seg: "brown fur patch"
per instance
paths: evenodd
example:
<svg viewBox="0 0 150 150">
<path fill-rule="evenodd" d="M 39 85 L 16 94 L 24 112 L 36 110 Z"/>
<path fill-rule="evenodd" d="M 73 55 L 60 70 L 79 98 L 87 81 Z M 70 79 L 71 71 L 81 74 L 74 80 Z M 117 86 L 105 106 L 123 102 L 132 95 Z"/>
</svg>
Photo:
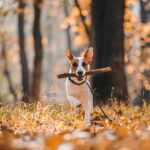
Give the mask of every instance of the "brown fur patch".
<svg viewBox="0 0 150 150">
<path fill-rule="evenodd" d="M 76 70 L 78 66 L 79 62 L 78 58 L 74 57 L 71 62 L 71 72 L 76 72 Z M 76 65 L 75 66 L 75 64 L 76 64 Z"/>
<path fill-rule="evenodd" d="M 89 64 L 86 58 L 83 58 L 83 63 L 87 64 L 84 66 L 83 64 L 83 66 L 86 70 L 87 72 L 88 70 L 89 66 L 88 68 Z"/>
<path fill-rule="evenodd" d="M 71 72 L 76 72 L 77 68 L 79 64 L 79 61 L 77 57 L 74 57 L 71 61 Z M 89 65 L 88 60 L 87 59 L 83 57 L 83 59 L 82 66 L 86 69 L 84 70 L 88 71 Z"/>
</svg>

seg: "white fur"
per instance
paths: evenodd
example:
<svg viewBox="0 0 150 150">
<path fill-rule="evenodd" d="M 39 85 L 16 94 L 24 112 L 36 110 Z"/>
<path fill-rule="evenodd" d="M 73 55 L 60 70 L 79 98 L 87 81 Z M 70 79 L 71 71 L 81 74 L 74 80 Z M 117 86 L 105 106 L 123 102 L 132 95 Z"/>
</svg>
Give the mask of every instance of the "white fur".
<svg viewBox="0 0 150 150">
<path fill-rule="evenodd" d="M 83 60 L 83 58 L 82 57 L 78 57 L 79 63 L 76 71 L 76 75 L 79 75 L 77 73 L 78 71 L 82 71 L 84 76 L 86 72 L 86 71 L 84 67 L 82 66 Z"/>
<path fill-rule="evenodd" d="M 66 81 L 66 87 L 67 97 L 70 104 L 75 107 L 80 105 L 81 103 L 85 110 L 85 118 L 86 124 L 87 126 L 91 125 L 90 118 L 91 118 L 90 115 L 93 110 L 93 97 L 91 92 L 87 84 L 88 83 L 84 83 L 81 85 L 76 85 L 72 83 L 68 78 Z M 77 66 L 76 74 L 77 72 L 77 71 L 82 70 L 85 75 L 86 71 L 84 67 L 82 65 L 83 59 L 82 57 L 78 57 L 79 63 L 78 68 Z M 79 81 L 74 77 L 72 78 L 71 79 L 78 83 L 82 82 L 83 81 Z M 71 70 L 68 71 L 71 72 Z"/>
</svg>

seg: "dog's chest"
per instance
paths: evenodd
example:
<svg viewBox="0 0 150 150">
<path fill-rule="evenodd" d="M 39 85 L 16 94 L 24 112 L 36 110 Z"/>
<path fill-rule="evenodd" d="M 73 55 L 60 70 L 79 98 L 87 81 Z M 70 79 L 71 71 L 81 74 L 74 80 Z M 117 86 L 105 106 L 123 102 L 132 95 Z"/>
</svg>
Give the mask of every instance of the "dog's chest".
<svg viewBox="0 0 150 150">
<path fill-rule="evenodd" d="M 81 85 L 76 85 L 72 83 L 67 79 L 66 82 L 66 86 L 67 96 L 72 96 L 76 98 L 82 102 L 84 102 L 90 99 L 91 99 L 91 93 L 89 89 L 87 84 L 85 83 Z"/>
</svg>

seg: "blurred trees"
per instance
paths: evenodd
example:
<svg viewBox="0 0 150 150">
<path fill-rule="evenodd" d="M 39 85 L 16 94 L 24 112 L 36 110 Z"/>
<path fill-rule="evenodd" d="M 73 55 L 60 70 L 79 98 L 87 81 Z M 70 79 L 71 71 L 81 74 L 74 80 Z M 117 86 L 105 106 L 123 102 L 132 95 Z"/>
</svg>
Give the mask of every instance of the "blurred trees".
<svg viewBox="0 0 150 150">
<path fill-rule="evenodd" d="M 144 23 L 148 23 L 146 22 L 150 21 L 150 1 L 148 0 L 140 0 L 141 12 L 141 21 Z"/>
<path fill-rule="evenodd" d="M 34 6 L 34 16 L 33 29 L 34 45 L 35 54 L 34 58 L 33 71 L 33 79 L 32 88 L 32 92 L 31 96 L 34 101 L 38 101 L 41 89 L 41 85 L 42 69 L 42 63 L 43 53 L 42 38 L 40 29 L 41 25 L 40 26 L 41 13 L 41 9 L 43 1 L 44 0 L 34 0 L 33 4 Z"/>
<path fill-rule="evenodd" d="M 71 11 L 69 15 L 69 16 L 66 17 L 61 25 L 61 28 L 66 29 L 67 29 L 69 26 L 70 30 L 71 37 L 73 37 L 73 39 L 72 43 L 75 48 L 81 48 L 88 45 L 89 46 L 93 45 L 92 44 L 92 36 L 91 19 L 91 1 L 93 0 L 73 0 L 71 4 L 69 4 L 73 6 Z"/>
<path fill-rule="evenodd" d="M 25 49 L 25 44 L 24 25 L 24 9 L 26 5 L 26 2 L 23 0 L 19 0 L 19 6 L 18 23 L 19 39 L 20 55 L 20 59 L 22 70 L 22 77 L 23 95 L 23 101 L 28 103 L 30 98 L 30 101 L 38 101 L 41 89 L 41 85 L 42 67 L 43 49 L 42 42 L 42 38 L 40 29 L 41 25 L 40 24 L 41 16 L 41 12 L 42 0 L 35 0 L 33 1 L 34 13 L 33 30 L 34 48 L 34 57 L 33 68 L 32 81 L 31 88 L 29 88 L 29 72 L 26 54 Z M 29 92 L 29 89 L 31 89 L 31 92 Z"/>
<path fill-rule="evenodd" d="M 7 8 L 3 7 L 3 2 L 1 2 L 0 9 L 0 45 L 1 55 L 0 55 L 2 62 L 1 61 L 2 72 L 6 79 L 7 80 L 9 92 L 11 93 L 13 97 L 13 101 L 16 102 L 17 102 L 18 98 L 17 93 L 15 89 L 11 75 L 11 73 L 9 69 L 9 63 L 8 56 L 6 50 L 7 52 L 7 42 L 9 38 L 8 32 L 7 28 L 6 28 L 4 23 L 5 19 L 9 13 L 9 10 Z"/>
<path fill-rule="evenodd" d="M 86 23 L 86 16 L 83 15 L 82 8 L 81 8 L 79 3 L 78 0 L 74 0 L 75 4 L 75 5 L 77 8 L 79 12 L 79 14 L 78 14 L 82 24 L 84 28 L 84 30 L 88 38 L 88 42 L 89 40 L 88 44 L 89 43 L 88 46 L 92 46 L 92 36 L 91 31 L 87 24 Z"/>
<path fill-rule="evenodd" d="M 23 0 L 11 1 L 11 0 L 5 3 L 5 1 L 0 2 L 0 7 L 2 11 L 1 13 L 0 11 L 0 15 L 4 18 L 6 17 L 8 13 L 12 13 L 15 16 L 17 13 L 17 21 L 18 39 L 17 37 L 18 43 L 19 53 L 19 57 L 21 68 L 21 84 L 22 100 L 25 102 L 34 101 L 38 101 L 39 99 L 40 94 L 41 90 L 42 67 L 43 49 L 42 43 L 41 26 L 41 13 L 43 0 L 35 0 L 31 1 L 29 0 L 27 1 Z M 28 7 L 32 5 L 33 7 L 34 18 L 33 22 L 32 33 L 31 33 L 33 37 L 34 51 L 33 66 L 33 70 L 31 80 L 30 79 L 30 74 L 28 66 L 29 59 L 26 54 L 27 53 L 25 47 L 26 41 L 26 37 L 28 33 L 26 35 L 25 32 L 26 25 L 25 22 L 25 18 L 27 14 L 31 8 Z M 13 83 L 10 76 L 9 69 L 6 56 L 7 47 L 5 46 L 8 41 L 9 40 L 3 39 L 1 41 L 2 53 L 3 58 L 4 56 L 4 63 L 5 63 L 4 67 L 4 71 L 6 76 L 8 80 L 9 86 L 10 91 L 14 97 L 14 99 L 17 99 L 17 94 L 20 94 L 20 89 L 18 92 L 16 88 L 13 88 Z M 7 9 L 4 12 L 3 10 Z M 13 6 L 16 5 L 17 7 Z"/>
<path fill-rule="evenodd" d="M 70 30 L 70 26 L 69 24 L 66 28 L 66 32 L 67 40 L 68 49 L 72 50 L 71 49 L 71 46 L 72 48 L 71 43 L 71 39 Z M 69 16 L 68 5 L 69 4 L 67 0 L 64 0 L 63 6 L 64 4 L 64 9 L 65 17 L 67 18 Z"/>
<path fill-rule="evenodd" d="M 60 55 L 56 52 L 59 47 L 55 42 L 66 37 L 62 34 L 58 39 L 58 31 L 52 31 L 48 29 L 52 25 L 57 30 L 56 24 L 62 22 L 61 27 L 66 29 L 68 47 L 73 48 L 76 54 L 88 48 L 86 47 L 93 45 L 95 50 L 95 57 L 94 61 L 95 68 L 109 66 L 113 68 L 112 74 L 107 74 L 99 76 L 95 76 L 93 80 L 93 86 L 101 96 L 102 99 L 107 99 L 110 95 L 112 85 L 116 91 L 116 96 L 122 97 L 127 94 L 126 83 L 126 79 L 124 69 L 124 58 L 126 63 L 126 71 L 128 79 L 127 79 L 130 91 L 130 94 L 137 93 L 142 85 L 146 90 L 150 90 L 149 73 L 149 35 L 150 31 L 149 24 L 142 20 L 149 20 L 149 1 L 141 0 L 131 0 L 117 1 L 113 0 L 113 2 L 105 0 L 75 0 L 71 1 L 65 0 L 61 1 L 25 0 L 19 0 L 15 1 L 11 0 L 6 1 L 2 0 L 2 4 L 0 0 L 0 7 L 3 7 L 8 10 L 7 12 L 13 12 L 13 16 L 6 17 L 7 21 L 6 28 L 11 35 L 8 35 L 12 38 L 5 39 L 4 47 L 8 50 L 4 53 L 9 56 L 9 49 L 13 54 L 13 58 L 17 64 L 20 59 L 21 69 L 20 73 L 16 72 L 18 78 L 16 85 L 16 80 L 13 73 L 20 67 L 14 69 L 13 62 L 14 60 L 8 59 L 8 70 L 12 75 L 12 82 L 14 89 L 17 89 L 16 93 L 21 95 L 19 91 L 21 82 L 23 89 L 23 99 L 26 103 L 29 97 L 35 101 L 39 99 L 41 88 L 42 65 L 43 57 L 43 51 L 46 47 L 46 54 L 50 52 L 50 55 L 45 59 L 47 64 L 50 62 L 55 61 Z M 47 23 L 41 26 L 41 19 L 46 19 Z M 12 18 L 13 22 L 13 28 L 8 25 Z M 126 1 L 126 12 L 124 17 L 124 4 Z M 140 5 L 141 7 L 142 24 L 140 21 Z M 46 79 L 54 80 L 48 74 Z M 42 37 L 40 28 L 43 28 L 44 33 Z M 45 30 L 49 30 L 48 37 L 45 33 Z M 61 40 L 63 48 L 67 46 Z M 124 24 L 125 38 L 124 40 L 123 24 Z M 53 68 L 52 70 L 56 73 L 57 68 Z M 47 45 L 42 46 L 42 41 L 47 44 Z M 50 61 L 47 61 L 49 56 L 52 56 Z M 18 31 L 18 36 L 16 36 L 16 27 Z M 48 9 L 43 9 L 43 4 Z M 20 75 L 21 74 L 22 80 L 20 83 Z M 49 8 L 57 7 L 55 10 Z M 41 18 L 41 13 L 43 12 L 43 18 Z M 28 72 L 30 67 L 32 73 Z M 33 60 L 32 57 L 33 53 L 35 54 Z M 31 28 L 29 24 L 34 24 Z M 15 21 L 18 16 L 17 24 Z M 63 52 L 61 51 L 61 56 L 63 56 Z M 125 55 L 124 52 L 124 44 L 125 46 Z M 55 16 L 59 15 L 59 19 Z M 33 63 L 33 67 L 29 66 Z M 8 14 L 5 11 L 5 16 Z M 60 12 L 65 13 L 60 15 Z M 4 27 L 0 29 L 3 31 Z M 18 60 L 18 53 L 20 58 Z M 5 87 L 9 88 L 7 84 Z M 50 85 L 53 86 L 54 82 Z M 58 8 L 62 8 L 59 11 Z M 9 48 L 13 45 L 13 48 Z M 130 82 L 134 80 L 136 82 Z M 5 3 L 9 5 L 4 5 Z M 55 33 L 55 35 L 51 34 Z M 81 49 L 81 51 L 77 50 Z M 47 66 L 45 66 L 46 70 Z"/>
<path fill-rule="evenodd" d="M 6 49 L 6 39 L 7 37 L 5 32 L 3 33 L 1 33 L 1 53 L 4 63 L 4 71 L 3 71 L 5 76 L 6 76 L 8 83 L 10 93 L 13 95 L 14 101 L 15 102 L 19 101 L 18 100 L 17 94 L 15 88 L 13 87 L 13 83 L 11 77 L 10 71 L 9 70 L 7 58 Z"/>
<path fill-rule="evenodd" d="M 76 32 L 75 33 L 74 44 L 79 47 L 82 47 L 86 45 L 90 46 L 94 46 L 95 51 L 94 68 L 100 68 L 108 66 L 112 67 L 113 71 L 112 74 L 107 74 L 99 76 L 95 76 L 93 79 L 93 87 L 101 97 L 103 99 L 107 99 L 110 95 L 111 89 L 113 85 L 115 91 L 115 95 L 120 99 L 124 99 L 127 95 L 126 77 L 125 73 L 124 54 L 124 21 L 125 1 L 118 1 L 96 0 L 92 0 L 94 1 L 88 0 L 87 1 L 81 0 L 74 0 L 74 6 L 69 16 L 64 21 L 64 26 L 66 27 L 71 24 L 72 33 Z M 92 25 L 91 22 L 91 13 L 92 15 Z M 92 12 L 90 11 L 92 6 Z M 94 31 L 94 36 L 93 34 Z"/>
<path fill-rule="evenodd" d="M 142 15 L 146 14 L 146 19 L 149 15 L 148 14 L 148 9 L 150 8 L 149 1 L 145 1 L 145 0 L 141 1 L 137 0 L 126 0 L 126 5 L 125 22 L 124 26 L 125 36 L 125 48 L 126 56 L 125 54 L 126 67 L 126 71 L 128 79 L 127 81 L 128 83 L 128 89 L 131 100 L 134 104 L 138 104 L 138 105 L 143 103 L 143 101 L 148 101 L 145 99 L 149 98 L 148 90 L 150 90 L 150 76 L 149 72 L 150 60 L 149 62 L 150 55 L 150 51 L 148 46 L 147 48 L 149 41 L 150 43 L 150 24 L 148 23 L 143 23 Z M 146 7 L 146 11 L 144 14 L 142 8 L 139 7 L 143 7 L 144 5 L 144 10 Z M 137 101 L 140 100 L 140 102 Z"/>
<path fill-rule="evenodd" d="M 143 104 L 143 98 L 145 102 L 150 102 L 150 90 L 149 86 L 150 82 L 150 67 L 146 68 L 148 69 L 145 68 L 143 72 L 143 79 L 144 83 L 142 83 L 141 93 L 140 94 L 136 100 L 138 100 L 138 101 L 134 103 L 136 104 Z M 148 29 L 149 27 L 148 23 L 150 22 L 150 2 L 149 0 L 145 1 L 144 0 L 140 0 L 141 16 L 141 23 L 142 25 L 144 30 L 143 31 L 147 29 L 145 27 L 146 25 Z M 141 38 L 141 61 L 145 63 L 147 60 L 148 62 L 149 57 L 148 50 L 149 52 L 150 44 L 150 32 L 145 32 L 147 33 L 145 34 L 140 34 L 143 35 L 139 38 Z M 149 31 L 150 31 L 150 29 L 148 30 Z"/>
<path fill-rule="evenodd" d="M 92 18 L 94 30 L 95 35 L 94 33 L 95 59 L 95 68 L 100 68 L 108 66 L 112 67 L 113 71 L 112 74 L 107 74 L 100 76 L 102 77 L 96 76 L 93 79 L 93 87 L 104 101 L 105 100 L 107 99 L 111 91 L 111 87 L 113 86 L 115 91 L 114 91 L 115 96 L 116 96 L 121 100 L 126 100 L 125 97 L 127 94 L 126 77 L 124 67 L 124 34 L 123 27 L 124 21 L 125 1 L 123 0 L 115 0 L 111 1 L 107 0 L 93 0 L 92 7 Z"/>
<path fill-rule="evenodd" d="M 29 96 L 29 71 L 28 67 L 27 58 L 25 50 L 25 42 L 24 27 L 24 9 L 26 5 L 25 1 L 24 0 L 20 0 L 17 2 L 19 2 L 18 6 L 19 10 L 18 19 L 18 27 L 19 39 L 18 37 L 19 41 L 19 43 L 20 51 L 19 49 L 20 59 L 21 68 L 22 82 L 23 92 L 23 96 L 22 100 L 25 102 L 28 102 Z"/>
</svg>

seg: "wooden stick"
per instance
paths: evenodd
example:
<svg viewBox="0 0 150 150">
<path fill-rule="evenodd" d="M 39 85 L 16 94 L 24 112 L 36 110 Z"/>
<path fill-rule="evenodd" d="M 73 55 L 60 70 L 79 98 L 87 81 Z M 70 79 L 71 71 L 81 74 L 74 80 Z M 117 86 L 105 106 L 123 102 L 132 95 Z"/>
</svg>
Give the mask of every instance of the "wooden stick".
<svg viewBox="0 0 150 150">
<path fill-rule="evenodd" d="M 91 70 L 88 72 L 87 71 L 85 75 L 88 75 L 86 76 L 91 75 L 101 74 L 105 73 L 110 72 L 113 70 L 109 67 L 107 67 L 99 69 Z M 57 75 L 57 77 L 58 79 L 63 78 L 72 77 L 76 77 L 76 74 L 74 73 L 64 73 Z"/>
</svg>

